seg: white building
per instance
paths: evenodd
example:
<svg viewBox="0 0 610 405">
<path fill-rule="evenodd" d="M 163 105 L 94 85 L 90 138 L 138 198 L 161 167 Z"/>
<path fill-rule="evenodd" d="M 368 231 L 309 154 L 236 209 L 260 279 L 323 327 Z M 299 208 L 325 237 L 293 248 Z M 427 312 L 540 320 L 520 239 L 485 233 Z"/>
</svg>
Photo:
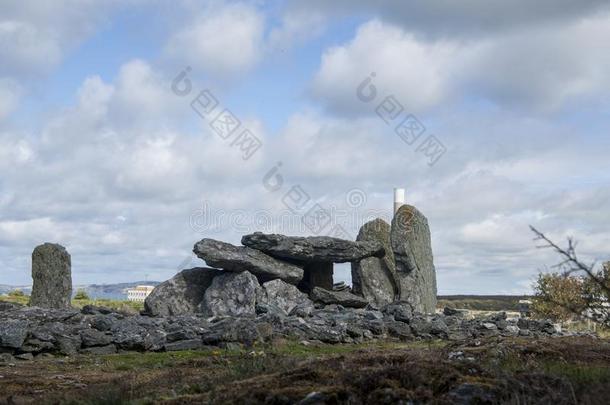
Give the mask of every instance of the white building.
<svg viewBox="0 0 610 405">
<path fill-rule="evenodd" d="M 146 285 L 139 285 L 132 289 L 128 289 L 127 292 L 128 300 L 138 302 L 144 302 L 147 297 L 148 297 L 155 287 Z"/>
</svg>

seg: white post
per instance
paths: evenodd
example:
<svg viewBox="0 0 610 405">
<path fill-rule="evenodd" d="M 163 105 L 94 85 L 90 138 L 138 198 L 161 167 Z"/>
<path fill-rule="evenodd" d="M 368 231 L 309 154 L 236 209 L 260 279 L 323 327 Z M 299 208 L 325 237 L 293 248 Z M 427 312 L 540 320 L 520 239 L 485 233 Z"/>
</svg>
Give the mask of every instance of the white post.
<svg viewBox="0 0 610 405">
<path fill-rule="evenodd" d="M 401 188 L 394 188 L 394 214 L 397 214 L 396 213 L 401 206 L 405 204 L 406 200 L 405 199 L 405 189 Z"/>
</svg>

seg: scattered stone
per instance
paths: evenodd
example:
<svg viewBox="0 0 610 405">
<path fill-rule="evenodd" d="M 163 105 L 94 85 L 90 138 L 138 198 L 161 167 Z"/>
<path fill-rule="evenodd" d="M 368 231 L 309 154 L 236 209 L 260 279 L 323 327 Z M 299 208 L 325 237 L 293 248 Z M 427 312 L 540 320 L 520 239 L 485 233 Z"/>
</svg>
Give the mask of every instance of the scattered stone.
<svg viewBox="0 0 610 405">
<path fill-rule="evenodd" d="M 430 231 L 427 218 L 413 206 L 403 205 L 396 213 L 392 222 L 391 231 L 391 243 L 395 261 L 400 293 L 400 299 L 411 302 L 416 312 L 429 313 L 434 313 L 436 307 L 437 297 L 436 270 L 434 266 Z"/>
<path fill-rule="evenodd" d="M 12 364 L 16 361 L 15 360 L 14 356 L 9 353 L 0 353 L 0 365 L 7 365 Z"/>
<path fill-rule="evenodd" d="M 30 301 L 30 305 L 44 308 L 69 308 L 71 305 L 72 285 L 71 272 L 71 258 L 69 254 L 63 246 L 56 244 L 46 243 L 35 248 L 32 254 L 32 270 L 33 286 Z"/>
<path fill-rule="evenodd" d="M 203 301 L 200 305 L 200 311 L 207 316 L 253 316 L 257 313 L 255 310 L 257 295 L 260 296 L 260 286 L 256 277 L 246 270 L 240 273 L 232 273 L 222 274 L 214 278 L 212 284 L 205 292 Z"/>
<path fill-rule="evenodd" d="M 12 320 L 2 320 L 0 323 L 0 347 L 15 348 L 20 348 L 24 343 L 28 333 L 28 322 L 24 320 Z"/>
<path fill-rule="evenodd" d="M 351 288 L 344 282 L 342 281 L 333 284 L 333 291 L 346 291 L 351 292 Z"/>
<path fill-rule="evenodd" d="M 196 312 L 199 305 L 203 300 L 206 289 L 211 285 L 213 278 L 223 273 L 217 269 L 203 268 L 192 268 L 180 272 L 172 278 L 158 285 L 145 300 L 145 311 L 152 316 L 168 316 L 183 315 Z"/>
<path fill-rule="evenodd" d="M 298 284 L 303 277 L 304 272 L 302 268 L 298 266 L 269 256 L 257 250 L 242 246 L 238 247 L 227 243 L 210 239 L 203 239 L 195 245 L 194 252 L 198 257 L 204 260 L 210 266 L 234 272 L 248 271 L 256 276 L 263 282 L 269 281 L 275 279 L 281 279 L 291 284 Z"/>
<path fill-rule="evenodd" d="M 23 353 L 21 354 L 14 355 L 15 359 L 26 361 L 30 361 L 34 360 L 34 357 L 32 353 Z"/>
<path fill-rule="evenodd" d="M 469 313 L 468 312 L 467 310 L 457 309 L 449 307 L 445 307 L 443 310 L 444 315 L 451 316 L 465 316 Z"/>
<path fill-rule="evenodd" d="M 346 307 L 359 308 L 363 308 L 368 305 L 368 301 L 364 298 L 345 291 L 330 291 L 316 286 L 311 292 L 310 296 L 313 301 L 320 302 L 324 304 L 337 304 Z"/>
<path fill-rule="evenodd" d="M 394 320 L 402 322 L 409 323 L 413 316 L 413 308 L 409 302 L 396 302 L 387 305 L 382 308 L 381 311 L 384 314 L 391 316 Z"/>
<path fill-rule="evenodd" d="M 241 241 L 243 245 L 262 251 L 274 257 L 307 262 L 327 262 L 340 263 L 357 261 L 370 256 L 383 257 L 386 252 L 380 243 L 374 241 L 356 242 L 325 236 L 295 237 L 276 234 L 265 234 L 257 231 L 256 233 L 243 236 Z"/>
<path fill-rule="evenodd" d="M 278 279 L 267 282 L 262 285 L 262 294 L 258 297 L 257 302 L 259 304 L 273 305 L 281 309 L 287 314 L 291 312 L 296 307 L 304 308 L 310 305 L 313 310 L 313 302 L 309 299 L 307 295 L 298 290 L 295 286 Z"/>
<path fill-rule="evenodd" d="M 387 254 L 382 258 L 373 257 L 365 258 L 358 262 L 352 262 L 352 273 L 353 292 L 358 295 L 361 295 L 375 305 L 379 307 L 395 301 L 400 295 L 390 237 L 390 225 L 381 219 L 376 219 L 363 225 L 360 230 L 356 240 L 359 241 L 373 241 L 381 244 Z"/>
</svg>

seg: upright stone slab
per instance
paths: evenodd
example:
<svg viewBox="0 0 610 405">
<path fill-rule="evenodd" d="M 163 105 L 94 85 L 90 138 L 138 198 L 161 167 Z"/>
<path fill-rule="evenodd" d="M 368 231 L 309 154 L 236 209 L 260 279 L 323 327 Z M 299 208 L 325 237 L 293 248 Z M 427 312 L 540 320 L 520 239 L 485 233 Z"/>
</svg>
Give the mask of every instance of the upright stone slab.
<svg viewBox="0 0 610 405">
<path fill-rule="evenodd" d="M 304 265 L 304 275 L 302 280 L 298 286 L 301 291 L 311 292 L 316 287 L 320 287 L 329 290 L 333 289 L 333 262 L 310 262 Z"/>
<path fill-rule="evenodd" d="M 170 316 L 183 315 L 197 312 L 199 304 L 203 301 L 205 291 L 212 284 L 213 278 L 224 273 L 220 270 L 207 268 L 194 268 L 184 270 L 177 274 L 172 278 L 158 285 L 145 300 L 145 311 L 152 316 Z"/>
<path fill-rule="evenodd" d="M 390 237 L 390 224 L 379 218 L 368 222 L 362 226 L 357 237 L 357 241 L 376 241 L 381 243 L 386 251 L 386 255 L 382 258 L 371 257 L 363 259 L 359 262 L 352 262 L 352 282 L 354 294 L 360 295 L 379 308 L 398 299 L 400 295 Z"/>
<path fill-rule="evenodd" d="M 400 291 L 400 300 L 409 302 L 416 312 L 433 313 L 436 307 L 437 297 L 436 273 L 433 261 L 430 230 L 427 218 L 418 210 L 414 207 L 409 205 L 402 205 L 394 216 L 391 229 L 391 243 L 395 261 Z"/>
<path fill-rule="evenodd" d="M 57 244 L 46 243 L 35 248 L 32 254 L 32 269 L 33 287 L 30 301 L 30 305 L 40 307 L 57 309 L 71 307 L 72 284 L 71 273 L 71 257 L 64 247 Z"/>
</svg>

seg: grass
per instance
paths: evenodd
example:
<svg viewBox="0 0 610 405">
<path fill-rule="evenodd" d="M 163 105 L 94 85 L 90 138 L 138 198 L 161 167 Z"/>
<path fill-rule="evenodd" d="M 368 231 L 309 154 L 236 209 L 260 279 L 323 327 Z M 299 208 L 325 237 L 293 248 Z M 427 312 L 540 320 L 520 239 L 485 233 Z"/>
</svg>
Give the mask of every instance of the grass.
<svg viewBox="0 0 610 405">
<path fill-rule="evenodd" d="M 359 345 L 304 344 L 289 340 L 280 340 L 246 349 L 215 349 L 159 353 L 125 353 L 102 356 L 79 356 L 18 363 L 0 382 L 0 404 L 9 395 L 21 396 L 22 402 L 37 402 L 98 404 L 197 403 L 296 403 L 314 390 L 329 396 L 327 403 L 362 403 L 433 402 L 440 398 L 440 402 L 453 402 L 445 395 L 464 383 L 474 384 L 489 392 L 499 394 L 498 399 L 522 403 L 602 403 L 610 394 L 610 342 L 591 338 L 531 339 L 509 339 L 490 339 L 477 342 L 377 342 Z M 457 351 L 474 360 L 449 359 L 449 353 Z"/>
<path fill-rule="evenodd" d="M 72 307 L 79 309 L 87 305 L 103 306 L 120 311 L 131 313 L 136 313 L 144 309 L 144 304 L 141 302 L 135 302 L 124 300 L 94 299 L 72 299 Z M 0 295 L 0 301 L 15 303 L 28 306 L 30 297 L 25 295 Z"/>
</svg>

